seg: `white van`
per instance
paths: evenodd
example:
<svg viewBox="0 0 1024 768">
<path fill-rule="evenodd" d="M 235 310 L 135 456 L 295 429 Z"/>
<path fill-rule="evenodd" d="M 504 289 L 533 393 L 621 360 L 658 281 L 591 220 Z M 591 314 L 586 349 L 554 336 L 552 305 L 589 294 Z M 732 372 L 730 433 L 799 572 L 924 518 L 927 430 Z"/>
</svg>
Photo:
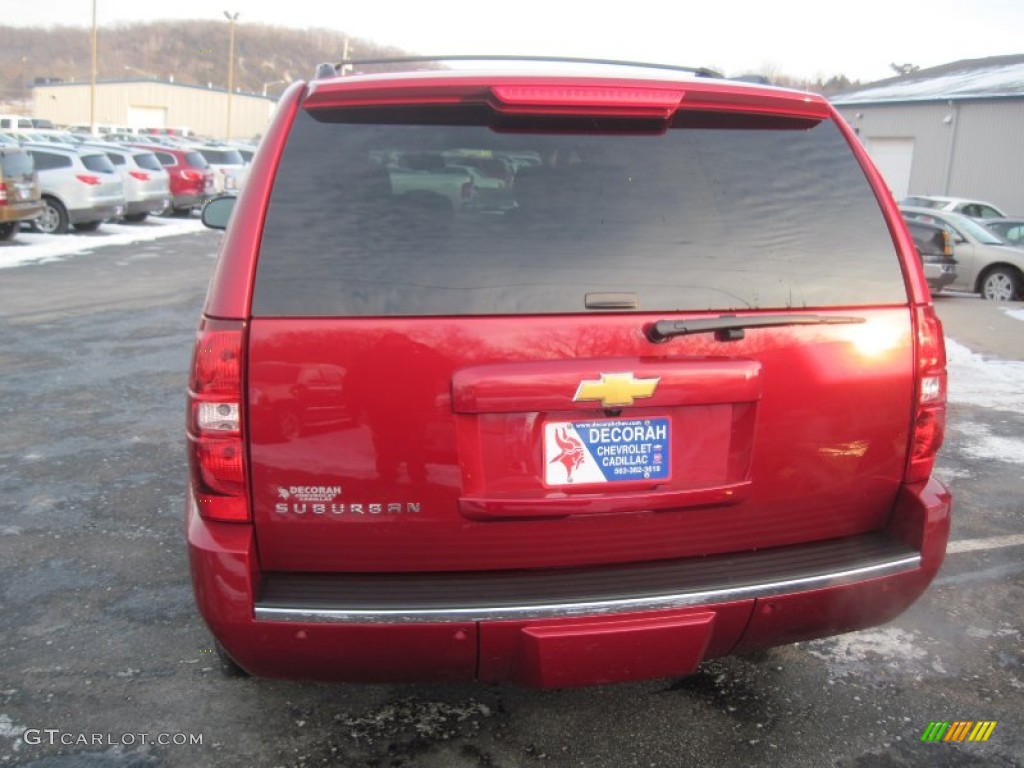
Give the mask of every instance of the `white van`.
<svg viewBox="0 0 1024 768">
<path fill-rule="evenodd" d="M 15 115 L 0 115 L 0 130 L 9 130 L 28 129 L 30 130 L 34 128 L 31 118 L 25 116 Z"/>
</svg>

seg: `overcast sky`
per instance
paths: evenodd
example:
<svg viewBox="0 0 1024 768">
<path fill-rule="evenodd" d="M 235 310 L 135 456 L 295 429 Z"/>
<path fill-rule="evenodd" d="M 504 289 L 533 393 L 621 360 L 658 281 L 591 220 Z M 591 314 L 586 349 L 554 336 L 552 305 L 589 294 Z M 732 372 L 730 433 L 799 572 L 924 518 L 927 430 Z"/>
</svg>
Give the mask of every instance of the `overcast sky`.
<svg viewBox="0 0 1024 768">
<path fill-rule="evenodd" d="M 892 76 L 891 63 L 914 63 L 924 68 L 967 58 L 1024 53 L 1024 0 L 859 0 L 848 3 L 831 3 L 820 0 L 720 0 L 713 2 L 686 0 L 518 0 L 500 3 L 474 0 L 355 0 L 333 3 L 318 0 L 201 0 L 96 0 L 99 26 L 169 18 L 224 19 L 223 11 L 239 12 L 239 23 L 265 23 L 299 28 L 324 27 L 423 54 L 491 53 L 578 56 L 627 59 L 715 68 L 729 75 L 757 72 L 815 79 L 841 73 L 866 82 Z M 17 3 L 17 13 L 5 16 L 3 24 L 90 26 L 93 0 L 48 0 Z"/>
</svg>

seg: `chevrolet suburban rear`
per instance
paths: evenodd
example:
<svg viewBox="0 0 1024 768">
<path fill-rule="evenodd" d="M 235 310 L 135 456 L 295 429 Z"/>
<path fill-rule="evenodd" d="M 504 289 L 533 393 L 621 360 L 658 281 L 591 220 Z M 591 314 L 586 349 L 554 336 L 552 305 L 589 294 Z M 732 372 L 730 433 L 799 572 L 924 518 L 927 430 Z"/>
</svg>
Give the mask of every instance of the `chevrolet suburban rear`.
<svg viewBox="0 0 1024 768">
<path fill-rule="evenodd" d="M 233 208 L 199 328 L 189 390 L 187 532 L 197 604 L 227 661 L 254 675 L 344 681 L 479 680 L 557 687 L 689 674 L 705 659 L 867 627 L 893 619 L 921 595 L 943 561 L 949 524 L 951 495 L 931 474 L 945 423 L 946 374 L 943 336 L 912 241 L 884 183 L 843 119 L 820 96 L 674 72 L 577 68 L 569 72 L 410 72 L 326 78 L 295 84 L 283 97 L 239 199 L 211 202 L 203 218 L 215 225 Z M 493 159 L 514 171 L 501 207 L 454 206 L 446 195 L 394 184 L 396 157 Z"/>
</svg>

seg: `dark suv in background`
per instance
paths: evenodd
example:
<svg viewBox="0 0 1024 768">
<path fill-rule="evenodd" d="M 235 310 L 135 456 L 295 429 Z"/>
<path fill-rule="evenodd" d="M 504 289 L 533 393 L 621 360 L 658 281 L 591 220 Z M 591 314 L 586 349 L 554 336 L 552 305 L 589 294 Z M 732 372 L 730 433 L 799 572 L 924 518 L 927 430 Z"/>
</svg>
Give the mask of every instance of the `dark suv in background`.
<svg viewBox="0 0 1024 768">
<path fill-rule="evenodd" d="M 923 265 L 925 277 L 931 290 L 936 293 L 957 280 L 957 263 L 953 256 L 953 248 L 952 237 L 947 230 L 938 225 L 907 218 L 906 224 Z"/>
<path fill-rule="evenodd" d="M 945 425 L 946 379 L 943 334 L 913 242 L 881 178 L 850 129 L 822 96 L 661 69 L 551 65 L 551 70 L 458 70 L 337 77 L 296 84 L 283 95 L 240 198 L 214 200 L 203 212 L 207 224 L 228 227 L 199 327 L 189 389 L 187 532 L 196 599 L 229 668 L 259 675 L 354 681 L 477 679 L 553 687 L 688 674 L 704 659 L 871 626 L 897 616 L 923 592 L 944 560 L 951 496 L 931 474 Z M 450 159 L 508 172 L 500 205 L 459 205 L 439 184 Z M 429 157 L 441 161 L 432 182 L 404 187 L 394 173 L 396 158 Z"/>
</svg>

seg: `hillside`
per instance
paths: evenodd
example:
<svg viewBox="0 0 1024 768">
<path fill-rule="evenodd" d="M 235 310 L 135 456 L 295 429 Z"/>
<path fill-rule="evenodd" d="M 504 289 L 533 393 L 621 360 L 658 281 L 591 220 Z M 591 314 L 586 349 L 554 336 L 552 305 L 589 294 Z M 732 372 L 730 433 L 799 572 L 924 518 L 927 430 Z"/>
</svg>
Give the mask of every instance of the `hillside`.
<svg viewBox="0 0 1024 768">
<path fill-rule="evenodd" d="M 174 77 L 176 82 L 227 87 L 230 25 L 225 21 L 166 21 L 98 28 L 98 78 Z M 297 30 L 287 28 L 239 23 L 236 27 L 234 85 L 244 91 L 277 95 L 292 80 L 311 77 L 318 62 L 340 60 L 344 49 L 345 33 L 319 29 Z M 27 87 L 38 78 L 57 78 L 67 81 L 87 82 L 91 74 L 91 29 L 76 27 L 26 28 L 0 26 L 0 101 L 18 102 L 27 96 Z M 401 50 L 354 37 L 350 42 L 350 54 L 362 57 L 402 55 Z"/>
<path fill-rule="evenodd" d="M 98 33 L 98 78 L 172 77 L 181 83 L 227 87 L 230 25 L 225 21 L 189 21 L 168 21 L 100 27 Z M 346 36 L 343 32 L 320 29 L 298 30 L 274 26 L 239 23 L 236 27 L 235 87 L 247 92 L 276 96 L 293 80 L 312 77 L 316 64 L 341 60 Z M 66 81 L 86 82 L 90 79 L 91 55 L 90 29 L 81 27 L 20 28 L 0 25 L 0 101 L 15 105 L 29 98 L 29 86 L 38 78 L 56 78 Z M 795 79 L 778 72 L 764 72 L 773 83 L 831 94 L 859 85 L 840 75 L 814 82 Z M 362 58 L 403 55 L 403 50 L 358 38 L 350 39 L 350 55 Z"/>
</svg>

